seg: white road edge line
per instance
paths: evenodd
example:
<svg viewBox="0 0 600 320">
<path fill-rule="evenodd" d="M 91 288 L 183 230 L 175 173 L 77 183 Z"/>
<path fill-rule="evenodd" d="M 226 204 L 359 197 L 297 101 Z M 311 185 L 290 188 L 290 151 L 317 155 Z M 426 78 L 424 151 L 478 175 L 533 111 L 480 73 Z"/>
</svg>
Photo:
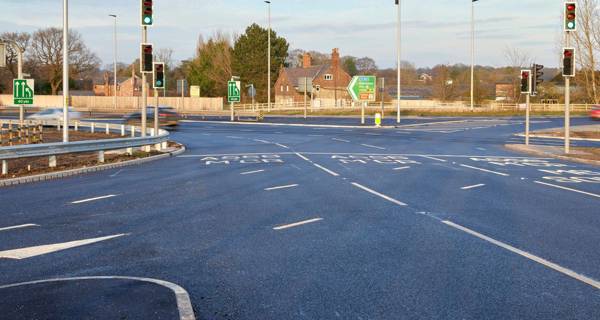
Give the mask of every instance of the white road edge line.
<svg viewBox="0 0 600 320">
<path fill-rule="evenodd" d="M 502 176 L 510 176 L 509 174 L 493 171 L 481 168 L 471 166 L 463 164 L 459 165 L 466 168 L 468 168 L 481 171 L 490 173 Z"/>
<path fill-rule="evenodd" d="M 587 192 L 575 189 L 565 187 L 557 185 L 547 183 L 539 181 L 534 181 L 535 183 L 544 185 L 548 186 L 565 190 L 583 194 L 588 195 L 594 197 L 600 198 L 600 195 Z"/>
<path fill-rule="evenodd" d="M 380 193 L 362 185 L 355 182 L 353 182 L 352 185 L 370 193 L 377 196 L 396 204 L 402 206 L 407 206 L 407 204 Z"/>
<path fill-rule="evenodd" d="M 0 289 L 12 288 L 22 286 L 39 284 L 57 282 L 92 280 L 131 280 L 152 283 L 168 288 L 175 294 L 180 320 L 195 320 L 195 316 L 193 310 L 190 298 L 188 293 L 185 289 L 178 285 L 167 281 L 157 279 L 136 277 L 114 276 L 91 276 L 87 277 L 82 277 L 60 278 L 42 280 L 18 283 L 0 286 Z"/>
<path fill-rule="evenodd" d="M 488 242 L 521 256 L 545 266 L 558 272 L 594 287 L 600 290 L 600 282 L 577 273 L 571 270 L 549 261 L 514 247 L 494 239 L 462 226 L 447 220 L 441 222 L 442 223 Z"/>
<path fill-rule="evenodd" d="M 475 185 L 467 186 L 460 188 L 463 190 L 467 190 L 481 187 L 485 186 L 485 184 L 477 184 Z"/>
<path fill-rule="evenodd" d="M 313 165 L 322 170 L 328 173 L 333 176 L 339 176 L 339 174 L 320 165 L 316 163 L 313 163 Z"/>
<path fill-rule="evenodd" d="M 22 224 L 24 225 L 19 225 L 6 227 L 0 228 L 0 231 L 5 231 L 17 229 L 23 228 L 34 227 L 38 227 L 41 225 L 35 224 Z"/>
<path fill-rule="evenodd" d="M 292 188 L 299 186 L 298 184 L 293 184 L 289 185 L 279 186 L 267 188 L 263 189 L 266 191 L 270 191 L 283 189 Z"/>
<path fill-rule="evenodd" d="M 285 225 L 278 226 L 273 228 L 273 230 L 277 230 L 277 231 L 291 228 L 299 226 L 316 222 L 324 220 L 321 218 L 313 218 L 315 219 L 311 219 L 294 223 Z"/>
<path fill-rule="evenodd" d="M 401 167 L 395 168 L 392 170 L 404 170 L 412 168 L 409 166 L 404 166 L 406 167 Z"/>
<path fill-rule="evenodd" d="M 386 148 L 376 146 L 368 144 L 360 144 L 363 146 L 367 147 L 374 148 L 382 150 L 386 150 Z"/>
<path fill-rule="evenodd" d="M 105 199 L 115 197 L 118 195 L 111 194 L 111 195 L 102 196 L 86 199 L 75 201 L 71 202 L 71 204 L 79 204 L 93 201 Z"/>
<path fill-rule="evenodd" d="M 422 155 L 421 157 L 426 158 L 428 159 L 437 161 L 442 162 L 447 162 L 447 160 L 442 159 L 434 157 Z"/>
<path fill-rule="evenodd" d="M 244 172 L 240 173 L 240 175 L 246 175 L 258 173 L 266 171 L 264 170 L 254 170 L 256 171 L 252 171 Z"/>
</svg>

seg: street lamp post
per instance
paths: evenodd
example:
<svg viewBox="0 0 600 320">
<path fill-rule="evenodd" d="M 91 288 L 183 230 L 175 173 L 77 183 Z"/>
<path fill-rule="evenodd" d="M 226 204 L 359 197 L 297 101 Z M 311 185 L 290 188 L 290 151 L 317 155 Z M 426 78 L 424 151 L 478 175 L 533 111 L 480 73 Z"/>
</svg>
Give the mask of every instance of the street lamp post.
<svg viewBox="0 0 600 320">
<path fill-rule="evenodd" d="M 401 100 L 401 29 L 401 19 L 402 15 L 401 6 L 401 0 L 396 0 L 397 10 L 397 123 L 401 123 L 401 106 L 400 108 Z"/>
<path fill-rule="evenodd" d="M 114 57 L 113 64 L 113 75 L 114 79 L 113 92 L 113 101 L 114 109 L 117 109 L 117 55 L 117 15 L 113 14 L 108 15 L 114 18 L 114 24 L 113 45 L 113 53 Z"/>
<path fill-rule="evenodd" d="M 63 143 L 69 143 L 69 76 L 69 60 L 68 53 L 69 55 L 68 44 L 68 0 L 63 0 Z"/>
<path fill-rule="evenodd" d="M 267 4 L 268 10 L 268 54 L 267 52 L 268 58 L 268 81 L 267 85 L 268 97 L 268 102 L 267 109 L 269 113 L 271 110 L 271 1 L 263 1 Z"/>
<path fill-rule="evenodd" d="M 479 0 L 472 0 L 471 11 L 471 74 L 470 95 L 471 101 L 470 105 L 471 107 L 471 111 L 474 111 L 474 75 L 475 53 L 475 22 L 474 3 Z"/>
</svg>

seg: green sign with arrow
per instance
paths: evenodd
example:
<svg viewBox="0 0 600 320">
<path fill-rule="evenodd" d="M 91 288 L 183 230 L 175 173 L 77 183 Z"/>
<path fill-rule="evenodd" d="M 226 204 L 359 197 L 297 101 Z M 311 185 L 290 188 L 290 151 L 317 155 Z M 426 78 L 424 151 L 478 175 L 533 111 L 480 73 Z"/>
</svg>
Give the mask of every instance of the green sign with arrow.
<svg viewBox="0 0 600 320">
<path fill-rule="evenodd" d="M 13 79 L 13 104 L 18 105 L 32 105 L 34 98 L 34 79 Z"/>
<path fill-rule="evenodd" d="M 376 76 L 355 76 L 351 81 L 348 87 L 348 93 L 352 96 L 353 100 L 361 102 L 371 102 L 376 101 Z"/>
<path fill-rule="evenodd" d="M 228 102 L 232 103 L 235 102 L 239 103 L 241 100 L 241 82 L 239 81 L 229 81 L 228 84 Z"/>
</svg>

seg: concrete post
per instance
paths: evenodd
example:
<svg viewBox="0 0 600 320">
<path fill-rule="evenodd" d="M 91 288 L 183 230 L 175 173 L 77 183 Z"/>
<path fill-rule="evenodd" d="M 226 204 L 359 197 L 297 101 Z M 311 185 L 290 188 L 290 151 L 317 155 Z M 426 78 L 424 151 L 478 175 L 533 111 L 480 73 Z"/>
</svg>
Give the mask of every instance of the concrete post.
<svg viewBox="0 0 600 320">
<path fill-rule="evenodd" d="M 106 129 L 106 135 L 109 135 L 110 133 L 110 128 L 108 122 L 106 125 L 105 131 Z"/>
<path fill-rule="evenodd" d="M 91 131 L 91 133 L 95 133 L 95 125 L 92 121 L 90 129 Z"/>
<path fill-rule="evenodd" d="M 8 161 L 6 160 L 2 160 L 2 175 L 7 175 L 8 173 Z"/>
<path fill-rule="evenodd" d="M 125 136 L 125 125 L 121 125 L 121 136 Z"/>
<path fill-rule="evenodd" d="M 105 161 L 105 152 L 103 151 L 98 151 L 98 162 L 100 163 L 104 163 Z"/>
<path fill-rule="evenodd" d="M 135 126 L 132 125 L 131 127 L 130 125 L 131 137 L 135 137 Z"/>
<path fill-rule="evenodd" d="M 74 126 L 74 131 L 78 131 L 79 122 L 77 121 L 75 121 Z"/>
<path fill-rule="evenodd" d="M 51 168 L 55 168 L 57 165 L 57 159 L 55 155 L 51 155 L 53 156 L 49 156 L 49 167 Z"/>
</svg>

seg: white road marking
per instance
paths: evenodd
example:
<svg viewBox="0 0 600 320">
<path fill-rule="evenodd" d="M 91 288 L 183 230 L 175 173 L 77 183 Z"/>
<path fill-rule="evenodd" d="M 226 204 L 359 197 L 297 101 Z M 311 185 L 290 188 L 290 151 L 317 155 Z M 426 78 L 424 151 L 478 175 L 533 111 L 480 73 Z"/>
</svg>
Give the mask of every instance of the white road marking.
<svg viewBox="0 0 600 320">
<path fill-rule="evenodd" d="M 365 133 L 365 135 L 377 136 L 381 136 L 381 134 L 373 133 Z"/>
<path fill-rule="evenodd" d="M 47 254 L 56 252 L 72 248 L 78 247 L 125 236 L 130 234 L 119 234 L 115 235 L 97 238 L 74 241 L 69 242 L 46 245 L 37 246 L 25 248 L 3 251 L 0 252 L 0 258 L 15 259 L 19 260 Z"/>
<path fill-rule="evenodd" d="M 447 160 L 442 159 L 434 157 L 423 155 L 420 157 L 426 158 L 428 159 L 437 161 L 442 162 L 447 162 Z"/>
<path fill-rule="evenodd" d="M 289 149 L 289 147 L 285 145 L 278 143 L 274 144 L 276 145 L 283 148 L 288 149 Z"/>
<path fill-rule="evenodd" d="M 355 182 L 353 182 L 352 185 L 379 197 L 380 197 L 386 200 L 401 206 L 407 206 L 407 204 L 380 193 L 369 188 L 359 184 Z"/>
<path fill-rule="evenodd" d="M 239 131 L 246 132 L 254 132 L 255 130 L 246 129 L 243 129 Z"/>
<path fill-rule="evenodd" d="M 467 186 L 460 188 L 463 190 L 467 190 L 481 187 L 485 186 L 485 184 L 479 184 L 475 185 Z"/>
<path fill-rule="evenodd" d="M 315 163 L 313 163 L 313 165 L 322 170 L 328 173 L 333 176 L 339 176 L 339 174 L 320 165 Z"/>
<path fill-rule="evenodd" d="M 558 272 L 594 287 L 600 290 L 600 282 L 577 273 L 571 270 L 549 261 L 499 241 L 462 226 L 446 220 L 447 221 L 442 221 L 442 223 L 471 235 L 509 251 L 545 266 Z"/>
<path fill-rule="evenodd" d="M 310 134 L 307 136 L 314 137 L 322 137 L 325 135 L 315 134 Z"/>
<path fill-rule="evenodd" d="M 121 173 L 121 172 L 125 170 L 123 169 L 118 170 L 116 173 L 110 175 L 109 177 L 113 178 L 114 177 L 115 177 Z"/>
<path fill-rule="evenodd" d="M 258 173 L 266 171 L 264 170 L 254 170 L 256 171 L 251 171 L 239 173 L 242 175 L 246 175 Z"/>
<path fill-rule="evenodd" d="M 552 187 L 561 189 L 578 193 L 588 195 L 594 197 L 600 198 L 600 195 L 587 192 L 575 189 L 565 187 L 557 185 L 547 183 L 539 181 L 535 181 L 535 183 L 544 185 Z"/>
<path fill-rule="evenodd" d="M 267 188 L 263 189 L 266 191 L 270 191 L 284 189 L 297 187 L 299 185 L 297 184 L 293 184 L 289 185 L 279 186 Z"/>
<path fill-rule="evenodd" d="M 486 150 L 485 148 L 478 147 L 477 150 L 483 151 L 487 151 Z"/>
<path fill-rule="evenodd" d="M 244 139 L 242 137 L 234 136 L 226 136 L 227 138 L 236 139 Z"/>
<path fill-rule="evenodd" d="M 404 170 L 412 168 L 409 166 L 404 166 L 406 167 L 401 167 L 395 168 L 392 170 Z"/>
<path fill-rule="evenodd" d="M 295 154 L 299 157 L 306 161 L 313 163 L 312 162 L 312 161 L 306 157 L 301 154 L 296 152 Z"/>
<path fill-rule="evenodd" d="M 100 200 L 115 197 L 118 195 L 110 194 L 112 195 L 108 195 L 102 196 L 86 199 L 75 201 L 71 202 L 71 204 L 78 204 Z"/>
<path fill-rule="evenodd" d="M 509 176 L 509 174 L 493 171 L 476 167 L 471 166 L 463 164 L 459 165 L 466 168 L 468 168 L 481 171 L 484 172 L 486 172 L 502 176 Z"/>
<path fill-rule="evenodd" d="M 366 147 L 379 149 L 382 150 L 386 150 L 386 148 L 376 146 L 367 144 L 361 144 L 361 145 Z"/>
<path fill-rule="evenodd" d="M 22 224 L 24 225 L 19 225 L 6 227 L 0 228 L 0 231 L 5 231 L 17 229 L 23 228 L 34 227 L 39 227 L 39 225 L 37 224 Z"/>
<path fill-rule="evenodd" d="M 271 144 L 271 142 L 263 140 L 257 139 L 252 140 L 258 142 L 259 142 L 267 144 Z"/>
<path fill-rule="evenodd" d="M 350 143 L 351 141 L 343 139 L 336 138 L 332 138 L 332 140 L 341 142 Z"/>
<path fill-rule="evenodd" d="M 273 228 L 273 230 L 277 230 L 277 231 L 291 228 L 316 222 L 324 220 L 321 218 L 313 218 L 315 219 L 311 219 L 294 223 L 285 225 L 278 226 Z"/>
</svg>

